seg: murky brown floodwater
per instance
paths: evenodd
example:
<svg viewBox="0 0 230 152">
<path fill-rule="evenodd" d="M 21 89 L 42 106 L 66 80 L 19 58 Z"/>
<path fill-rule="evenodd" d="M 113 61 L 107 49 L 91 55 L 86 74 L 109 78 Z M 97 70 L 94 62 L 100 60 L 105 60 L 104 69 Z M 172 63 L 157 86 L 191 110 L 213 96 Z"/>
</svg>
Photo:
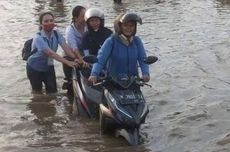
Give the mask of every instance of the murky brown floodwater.
<svg viewBox="0 0 230 152">
<path fill-rule="evenodd" d="M 0 152 L 7 152 L 81 152 L 112 151 L 143 152 L 230 152 L 230 146 L 230 45 L 230 2 L 226 0 L 123 0 L 123 4 L 119 5 L 113 4 L 112 0 L 66 0 L 62 3 L 58 3 L 54 0 L 22 0 L 18 1 L 12 0 L 0 0 L 0 47 L 1 51 L 0 60 L 0 69 L 1 73 L 0 80 Z M 100 136 L 99 127 L 98 121 L 72 117 L 70 113 L 71 108 L 65 96 L 65 92 L 61 90 L 63 75 L 60 62 L 56 64 L 59 88 L 58 96 L 41 96 L 31 97 L 30 86 L 25 73 L 25 62 L 21 60 L 21 49 L 24 41 L 33 36 L 37 29 L 37 22 L 38 14 L 44 10 L 50 10 L 54 12 L 61 32 L 71 21 L 71 8 L 78 4 L 88 7 L 95 6 L 103 9 L 106 15 L 106 26 L 112 28 L 113 19 L 119 12 L 128 10 L 136 12 L 142 16 L 144 24 L 139 27 L 138 35 L 142 37 L 149 55 L 155 54 L 161 60 L 151 67 L 151 80 L 152 88 L 143 88 L 150 110 L 146 123 L 142 126 L 141 131 L 143 138 L 143 143 L 137 147 L 127 146 L 125 142 L 110 136 Z"/>
</svg>

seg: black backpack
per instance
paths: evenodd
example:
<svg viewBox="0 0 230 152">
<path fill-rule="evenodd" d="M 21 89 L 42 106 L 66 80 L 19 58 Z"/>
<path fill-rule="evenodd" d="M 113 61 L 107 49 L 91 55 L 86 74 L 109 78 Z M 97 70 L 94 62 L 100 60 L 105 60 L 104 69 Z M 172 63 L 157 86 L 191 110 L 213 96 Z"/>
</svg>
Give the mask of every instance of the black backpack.
<svg viewBox="0 0 230 152">
<path fill-rule="evenodd" d="M 27 61 L 28 58 L 33 54 L 37 52 L 37 48 L 34 48 L 32 51 L 31 48 L 33 40 L 33 38 L 32 38 L 28 40 L 24 43 L 24 46 L 22 50 L 22 59 L 26 61 Z M 56 30 L 54 30 L 55 37 L 58 39 L 58 35 Z M 41 35 L 40 31 L 38 34 Z"/>
</svg>

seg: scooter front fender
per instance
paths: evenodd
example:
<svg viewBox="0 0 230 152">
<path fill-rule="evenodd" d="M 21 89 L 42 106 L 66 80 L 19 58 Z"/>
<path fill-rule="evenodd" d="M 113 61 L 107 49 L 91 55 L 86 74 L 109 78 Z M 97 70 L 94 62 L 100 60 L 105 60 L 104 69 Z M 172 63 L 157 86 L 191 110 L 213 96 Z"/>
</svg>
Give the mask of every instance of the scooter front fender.
<svg viewBox="0 0 230 152">
<path fill-rule="evenodd" d="M 121 136 L 125 138 L 130 145 L 138 145 L 139 143 L 139 128 L 120 128 L 122 129 L 117 129 L 116 132 L 116 137 L 117 137 Z"/>
</svg>

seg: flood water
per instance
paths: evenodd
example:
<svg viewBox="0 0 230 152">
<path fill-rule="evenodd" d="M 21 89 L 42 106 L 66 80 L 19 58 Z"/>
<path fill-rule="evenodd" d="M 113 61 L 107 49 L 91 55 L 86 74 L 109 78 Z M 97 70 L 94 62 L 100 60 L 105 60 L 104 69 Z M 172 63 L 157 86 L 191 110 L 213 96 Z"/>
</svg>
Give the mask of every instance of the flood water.
<svg viewBox="0 0 230 152">
<path fill-rule="evenodd" d="M 111 152 L 115 151 L 130 152 L 230 152 L 230 39 L 230 0 L 123 0 L 122 4 L 114 4 L 112 0 L 66 0 L 62 3 L 52 0 L 0 0 L 0 73 L 0 152 L 7 152 L 96 152 Z M 82 5 L 86 7 L 100 7 L 105 13 L 105 25 L 112 29 L 114 17 L 122 11 L 129 11 L 138 13 L 142 18 L 144 24 L 139 26 L 137 34 L 142 38 L 149 55 L 155 55 L 159 57 L 159 61 L 151 66 L 151 82 L 152 88 L 144 87 L 143 91 L 150 109 L 146 122 L 141 128 L 142 142 L 138 147 L 130 147 L 124 140 L 108 136 L 100 135 L 98 120 L 90 120 L 82 118 L 74 118 L 71 114 L 71 107 L 61 87 L 63 78 L 61 63 L 55 62 L 59 91 L 57 95 L 48 95 L 32 96 L 30 85 L 25 72 L 25 63 L 21 58 L 21 51 L 24 41 L 34 35 L 38 28 L 38 14 L 45 10 L 51 10 L 55 15 L 59 30 L 63 32 L 71 20 L 71 10 L 76 5 Z M 63 50 L 59 50 L 60 55 Z"/>
</svg>

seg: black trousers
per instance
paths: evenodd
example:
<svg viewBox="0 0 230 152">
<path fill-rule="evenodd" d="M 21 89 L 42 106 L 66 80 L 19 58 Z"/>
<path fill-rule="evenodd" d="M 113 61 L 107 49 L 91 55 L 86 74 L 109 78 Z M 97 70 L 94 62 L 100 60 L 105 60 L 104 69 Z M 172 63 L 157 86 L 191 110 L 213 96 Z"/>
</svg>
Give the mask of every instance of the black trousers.
<svg viewBox="0 0 230 152">
<path fill-rule="evenodd" d="M 30 83 L 32 87 L 33 92 L 42 92 L 43 82 L 45 86 L 45 88 L 47 93 L 53 93 L 57 92 L 57 87 L 56 76 L 54 66 L 49 66 L 49 70 L 45 72 L 43 72 L 37 71 L 32 68 L 27 64 L 27 76 L 30 81 Z"/>
<path fill-rule="evenodd" d="M 66 64 L 62 64 L 63 70 L 65 76 L 65 80 L 70 83 L 71 83 L 72 77 L 72 67 L 67 66 Z M 73 61 L 73 59 L 67 56 L 64 56 L 64 58 L 70 61 Z"/>
</svg>

